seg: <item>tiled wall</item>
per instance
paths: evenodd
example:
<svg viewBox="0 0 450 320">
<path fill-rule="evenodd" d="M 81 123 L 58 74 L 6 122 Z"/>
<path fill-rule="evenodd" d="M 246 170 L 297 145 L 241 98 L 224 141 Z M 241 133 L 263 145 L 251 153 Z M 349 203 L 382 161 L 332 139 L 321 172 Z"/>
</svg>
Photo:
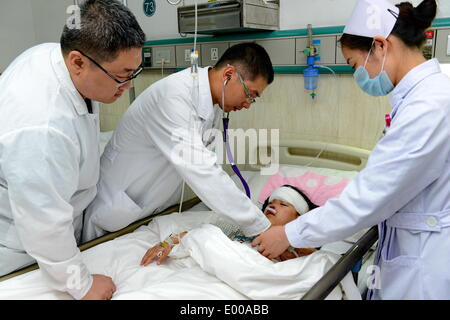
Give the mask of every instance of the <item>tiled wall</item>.
<svg viewBox="0 0 450 320">
<path fill-rule="evenodd" d="M 276 75 L 274 81 L 265 91 L 262 98 L 249 109 L 230 114 L 232 128 L 262 128 L 271 129 L 280 128 L 280 139 L 295 139 L 312 140 L 342 144 L 371 150 L 379 138 L 384 125 L 384 114 L 390 112 L 388 97 L 374 98 L 367 95 L 358 88 L 353 79 L 352 75 L 320 75 L 317 96 L 315 100 L 310 97 L 308 92 L 303 89 L 303 77 L 299 75 Z M 101 131 L 109 131 L 114 129 L 129 105 L 129 95 L 125 94 L 115 103 L 111 105 L 102 105 L 101 112 Z M 156 81 L 162 78 L 161 71 L 145 71 L 134 82 L 137 97 L 146 88 Z"/>
</svg>

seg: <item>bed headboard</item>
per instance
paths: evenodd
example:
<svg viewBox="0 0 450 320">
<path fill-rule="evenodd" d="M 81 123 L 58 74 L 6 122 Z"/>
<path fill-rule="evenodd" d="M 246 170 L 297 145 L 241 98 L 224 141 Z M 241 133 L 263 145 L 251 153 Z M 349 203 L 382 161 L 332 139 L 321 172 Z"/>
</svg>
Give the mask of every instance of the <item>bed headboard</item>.
<svg viewBox="0 0 450 320">
<path fill-rule="evenodd" d="M 259 143 L 257 147 L 250 147 L 249 152 L 249 159 L 257 159 L 257 164 L 247 164 L 245 170 L 259 170 L 267 165 L 268 160 L 261 162 L 260 151 L 270 159 L 278 147 L 279 164 L 301 165 L 326 168 L 350 171 L 359 171 L 364 169 L 371 151 L 354 147 L 331 143 L 301 140 L 281 140 L 278 146 L 263 142 Z"/>
</svg>

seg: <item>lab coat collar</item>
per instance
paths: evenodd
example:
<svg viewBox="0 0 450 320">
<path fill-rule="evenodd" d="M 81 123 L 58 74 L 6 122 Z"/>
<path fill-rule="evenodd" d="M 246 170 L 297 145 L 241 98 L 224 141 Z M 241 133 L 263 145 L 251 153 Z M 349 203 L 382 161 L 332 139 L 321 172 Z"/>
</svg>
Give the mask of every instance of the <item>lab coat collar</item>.
<svg viewBox="0 0 450 320">
<path fill-rule="evenodd" d="M 390 102 L 393 108 L 392 113 L 392 117 L 394 116 L 397 110 L 401 103 L 409 93 L 416 85 L 429 76 L 433 74 L 441 72 L 438 60 L 436 59 L 431 59 L 417 66 L 408 72 L 398 84 L 393 91 L 390 98 Z"/>
<path fill-rule="evenodd" d="M 84 100 L 78 91 L 73 83 L 63 57 L 61 48 L 60 44 L 53 49 L 51 56 L 51 62 L 55 73 L 62 87 L 63 87 L 70 93 L 70 97 L 78 114 L 79 115 L 83 115 L 88 113 L 87 106 Z M 93 112 L 98 111 L 96 105 L 95 107 L 93 102 Z"/>
<path fill-rule="evenodd" d="M 208 71 L 211 67 L 205 67 L 203 68 L 199 68 L 198 74 L 199 74 L 200 101 L 198 108 L 198 115 L 204 120 L 206 120 L 213 116 L 214 110 L 209 80 Z"/>
</svg>

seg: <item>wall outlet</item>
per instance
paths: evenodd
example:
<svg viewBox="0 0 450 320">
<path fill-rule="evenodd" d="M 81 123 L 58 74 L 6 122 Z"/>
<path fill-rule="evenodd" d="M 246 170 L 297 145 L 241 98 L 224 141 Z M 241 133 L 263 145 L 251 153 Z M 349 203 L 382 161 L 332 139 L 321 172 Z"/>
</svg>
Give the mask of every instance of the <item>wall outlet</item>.
<svg viewBox="0 0 450 320">
<path fill-rule="evenodd" d="M 219 58 L 219 49 L 217 48 L 211 48 L 211 60 L 213 61 L 217 61 Z"/>
<path fill-rule="evenodd" d="M 186 49 L 185 52 L 185 62 L 190 62 L 191 60 L 191 49 Z"/>
</svg>

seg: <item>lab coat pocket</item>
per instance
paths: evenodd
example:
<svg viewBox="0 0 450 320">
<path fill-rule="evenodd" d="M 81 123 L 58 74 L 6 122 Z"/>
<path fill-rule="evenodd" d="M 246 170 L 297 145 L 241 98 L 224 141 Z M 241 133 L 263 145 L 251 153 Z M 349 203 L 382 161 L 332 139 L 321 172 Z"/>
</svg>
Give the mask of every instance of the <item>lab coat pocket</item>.
<svg viewBox="0 0 450 320">
<path fill-rule="evenodd" d="M 421 266 L 419 257 L 401 255 L 389 260 L 386 259 L 382 254 L 380 264 L 380 296 L 382 300 L 401 299 L 423 299 L 423 293 L 420 272 Z"/>
<path fill-rule="evenodd" d="M 105 230 L 110 232 L 114 232 L 121 229 L 138 220 L 143 209 L 133 201 L 125 191 L 119 191 L 114 197 L 112 202 L 110 206 L 104 206 L 96 211 L 95 224 Z"/>
</svg>

